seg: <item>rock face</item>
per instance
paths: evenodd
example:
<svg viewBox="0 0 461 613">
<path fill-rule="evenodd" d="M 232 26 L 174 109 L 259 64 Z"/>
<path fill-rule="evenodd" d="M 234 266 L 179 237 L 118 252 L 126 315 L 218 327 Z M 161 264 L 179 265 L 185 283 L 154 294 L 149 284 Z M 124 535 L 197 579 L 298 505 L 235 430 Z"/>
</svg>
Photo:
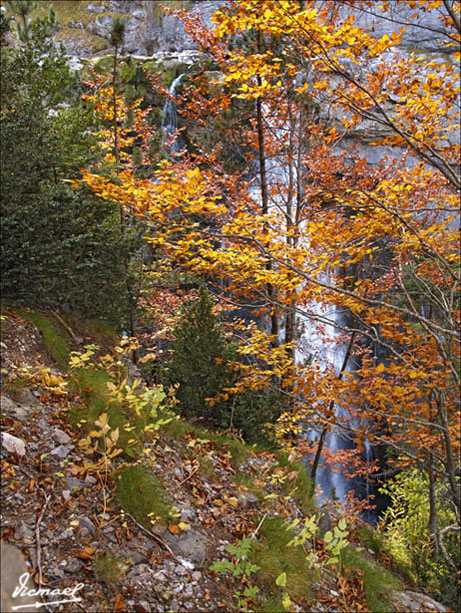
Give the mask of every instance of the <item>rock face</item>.
<svg viewBox="0 0 461 613">
<path fill-rule="evenodd" d="M 197 46 L 187 34 L 181 21 L 173 16 L 164 12 L 156 1 L 146 2 L 139 0 L 112 0 L 104 5 L 97 5 L 89 4 L 84 10 L 93 14 L 95 18 L 85 27 L 88 33 L 108 39 L 114 19 L 113 15 L 107 14 L 108 11 L 119 13 L 125 21 L 125 39 L 121 53 L 151 56 L 160 52 L 169 52 L 176 53 L 188 50 L 196 50 Z M 211 15 L 222 5 L 224 0 L 191 0 L 183 5 L 187 10 L 202 17 L 205 23 L 210 23 Z M 87 50 L 71 43 L 67 45 L 70 55 L 78 57 L 88 56 Z M 82 21 L 74 18 L 67 27 L 82 29 Z"/>
<path fill-rule="evenodd" d="M 20 586 L 20 577 L 25 574 L 28 574 L 23 554 L 17 547 L 7 544 L 2 543 L 0 547 L 1 555 L 1 611 L 4 612 L 14 611 L 13 607 L 21 607 L 19 610 L 27 613 L 38 609 L 34 606 L 37 599 L 26 596 L 19 596 L 13 597 L 16 588 Z M 30 576 L 24 584 L 29 590 L 36 589 Z"/>
</svg>

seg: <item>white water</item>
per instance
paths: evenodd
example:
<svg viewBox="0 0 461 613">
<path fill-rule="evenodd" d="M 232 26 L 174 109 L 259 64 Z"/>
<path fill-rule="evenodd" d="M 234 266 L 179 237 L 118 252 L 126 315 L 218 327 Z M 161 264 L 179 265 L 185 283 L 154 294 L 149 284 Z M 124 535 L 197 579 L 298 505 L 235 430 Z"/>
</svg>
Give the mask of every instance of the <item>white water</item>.
<svg viewBox="0 0 461 613">
<path fill-rule="evenodd" d="M 183 138 L 180 133 L 178 135 L 178 121 L 177 110 L 175 100 L 178 86 L 181 82 L 185 74 L 180 74 L 172 83 L 169 90 L 170 97 L 166 100 L 163 111 L 162 129 L 165 135 L 165 142 L 170 153 L 180 153 L 185 147 L 185 143 Z"/>
</svg>

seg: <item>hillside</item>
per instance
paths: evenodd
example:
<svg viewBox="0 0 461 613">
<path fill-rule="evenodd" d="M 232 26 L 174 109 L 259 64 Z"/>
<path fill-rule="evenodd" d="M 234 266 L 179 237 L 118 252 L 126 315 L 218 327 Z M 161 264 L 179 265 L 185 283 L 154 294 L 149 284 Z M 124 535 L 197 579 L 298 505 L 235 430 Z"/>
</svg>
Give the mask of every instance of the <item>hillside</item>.
<svg viewBox="0 0 461 613">
<path fill-rule="evenodd" d="M 107 406 L 109 376 L 93 359 L 113 347 L 114 339 L 106 330 L 84 329 L 87 324 L 49 313 L 2 311 L 2 541 L 22 552 L 37 584 L 45 588 L 81 583 L 80 603 L 61 605 L 54 610 L 77 611 L 83 607 L 88 611 L 212 611 L 233 609 L 281 611 L 288 594 L 292 611 L 405 611 L 405 602 L 430 604 L 431 610 L 444 611 L 425 596 L 402 592 L 402 581 L 378 563 L 375 552 L 360 539 L 370 532 L 359 523 L 349 523 L 343 534 L 347 548 L 341 553 L 341 573 L 338 564 L 328 565 L 327 533 L 341 518 L 333 508 L 317 509 L 310 496 L 307 473 L 294 454 L 275 453 L 246 446 L 242 441 L 184 421 L 159 406 L 151 431 L 126 400 Z M 310 546 L 286 546 L 296 533 L 286 527 L 294 520 L 302 523 L 308 518 L 320 528 Z M 97 343 L 103 348 L 76 369 L 59 368 L 53 357 L 86 353 L 83 346 Z M 137 389 L 138 398 L 156 398 L 141 383 L 135 388 L 136 369 L 128 363 L 123 369 L 128 378 L 120 390 Z M 2 567 L 2 612 L 8 609 L 4 596 L 10 584 L 9 569 Z M 312 566 L 305 557 L 310 548 L 318 554 L 317 562 Z M 116 423 L 120 436 L 113 438 Z"/>
</svg>

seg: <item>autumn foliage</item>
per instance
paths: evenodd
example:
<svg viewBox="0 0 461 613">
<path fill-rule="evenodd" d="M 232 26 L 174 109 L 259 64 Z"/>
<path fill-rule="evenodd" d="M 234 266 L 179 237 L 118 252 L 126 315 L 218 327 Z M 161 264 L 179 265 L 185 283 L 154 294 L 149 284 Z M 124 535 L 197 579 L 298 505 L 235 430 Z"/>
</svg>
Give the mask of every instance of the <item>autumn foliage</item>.
<svg viewBox="0 0 461 613">
<path fill-rule="evenodd" d="M 215 14 L 211 31 L 185 11 L 176 11 L 202 50 L 209 52 L 219 69 L 220 79 L 210 82 L 200 73 L 187 82 L 178 105 L 186 123 L 194 120 L 202 135 L 180 156 L 159 162 L 151 177 L 142 179 L 128 162 L 114 181 L 93 168 L 84 174 L 84 181 L 97 195 L 114 201 L 149 224 L 148 241 L 159 258 L 177 270 L 206 280 L 229 315 L 226 326 L 239 344 L 239 353 L 249 358 L 228 393 L 277 387 L 287 400 L 281 429 L 310 428 L 320 437 L 303 450 L 315 455 L 323 441 L 322 434 L 335 427 L 355 444 L 356 452 L 341 452 L 341 463 L 353 460 L 351 473 L 364 472 L 358 461 L 366 443 L 386 450 L 387 468 L 417 467 L 427 475 L 428 497 L 443 482 L 459 519 L 459 257 L 456 225 L 459 190 L 458 96 L 460 79 L 454 62 L 458 56 L 460 8 L 449 2 L 382 2 L 381 17 L 392 19 L 391 4 L 411 8 L 408 24 L 417 27 L 419 12 L 436 11 L 444 37 L 444 55 L 436 59 L 399 48 L 405 28 L 380 36 L 358 27 L 352 10 L 346 19 L 337 17 L 341 7 L 374 12 L 375 2 L 240 1 Z M 380 153 L 372 166 L 357 145 L 363 139 Z M 430 513 L 435 547 L 444 548 L 434 506 Z M 142 126 L 143 115 L 134 107 L 136 122 L 132 128 L 143 142 L 149 132 Z M 212 125 L 218 126 L 220 140 L 209 136 Z M 342 356 L 339 366 L 330 357 L 336 353 Z M 322 457 L 336 459 L 325 447 Z M 105 113 L 104 97 L 96 100 Z M 240 316 L 243 307 L 253 318 Z"/>
</svg>

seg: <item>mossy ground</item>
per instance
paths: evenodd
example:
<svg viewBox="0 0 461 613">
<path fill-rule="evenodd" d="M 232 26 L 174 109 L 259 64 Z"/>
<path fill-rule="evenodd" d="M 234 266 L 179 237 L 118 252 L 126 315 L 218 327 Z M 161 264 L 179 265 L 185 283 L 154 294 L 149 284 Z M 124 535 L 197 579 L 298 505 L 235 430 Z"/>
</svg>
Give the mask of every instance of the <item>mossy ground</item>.
<svg viewBox="0 0 461 613">
<path fill-rule="evenodd" d="M 44 345 L 52 358 L 57 364 L 64 373 L 67 369 L 70 351 L 70 335 L 57 321 L 53 320 L 51 315 L 37 311 L 23 310 L 20 313 L 23 318 L 29 321 L 38 328 L 41 334 Z"/>
<path fill-rule="evenodd" d="M 283 591 L 287 592 L 292 598 L 303 599 L 308 603 L 311 598 L 310 586 L 314 581 L 314 574 L 307 564 L 303 548 L 287 546 L 293 535 L 286 527 L 281 517 L 272 517 L 265 519 L 260 529 L 259 535 L 252 549 L 252 561 L 261 568 L 257 574 L 258 581 L 262 587 L 265 600 L 262 611 L 284 611 L 281 600 Z M 287 576 L 287 583 L 283 589 L 276 586 L 276 580 L 284 571 Z"/>
<path fill-rule="evenodd" d="M 124 567 L 121 557 L 114 553 L 109 551 L 99 551 L 95 558 L 94 569 L 95 577 L 100 581 L 106 584 L 107 586 L 112 588 L 119 584 L 123 577 L 124 573 Z"/>
<path fill-rule="evenodd" d="M 400 580 L 395 577 L 389 570 L 380 565 L 355 547 L 350 546 L 345 550 L 344 557 L 344 567 L 350 572 L 359 571 L 360 577 L 363 582 L 368 608 L 373 613 L 388 613 L 392 609 L 388 599 L 390 590 L 402 590 L 403 586 Z"/>
<path fill-rule="evenodd" d="M 115 475 L 116 485 L 116 497 L 123 509 L 129 513 L 140 523 L 149 529 L 158 521 L 166 522 L 171 518 L 173 510 L 171 504 L 169 503 L 166 491 L 158 479 L 149 468 L 139 464 L 124 467 Z"/>
</svg>

